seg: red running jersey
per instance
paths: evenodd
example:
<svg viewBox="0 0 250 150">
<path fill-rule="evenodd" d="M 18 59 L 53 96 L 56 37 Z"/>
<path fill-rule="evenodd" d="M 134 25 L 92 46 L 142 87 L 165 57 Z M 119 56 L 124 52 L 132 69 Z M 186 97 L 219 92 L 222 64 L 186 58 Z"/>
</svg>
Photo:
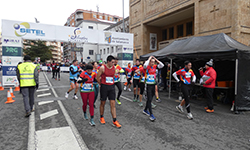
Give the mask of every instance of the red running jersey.
<svg viewBox="0 0 250 150">
<path fill-rule="evenodd" d="M 104 67 L 104 72 L 101 76 L 101 84 L 109 85 L 113 85 L 114 83 L 115 68 L 114 65 L 110 70 L 105 64 Z"/>
</svg>

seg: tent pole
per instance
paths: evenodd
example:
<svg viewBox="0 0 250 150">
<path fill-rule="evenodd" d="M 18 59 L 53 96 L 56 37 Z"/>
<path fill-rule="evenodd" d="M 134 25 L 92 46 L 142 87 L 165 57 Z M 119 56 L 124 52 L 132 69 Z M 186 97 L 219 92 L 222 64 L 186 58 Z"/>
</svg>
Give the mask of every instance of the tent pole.
<svg viewBox="0 0 250 150">
<path fill-rule="evenodd" d="M 235 95 L 237 95 L 237 89 L 238 75 L 238 59 L 236 59 L 235 64 Z"/>
<path fill-rule="evenodd" d="M 171 87 L 172 73 L 172 57 L 170 60 L 170 70 L 169 83 L 169 100 L 170 98 L 171 91 Z"/>
</svg>

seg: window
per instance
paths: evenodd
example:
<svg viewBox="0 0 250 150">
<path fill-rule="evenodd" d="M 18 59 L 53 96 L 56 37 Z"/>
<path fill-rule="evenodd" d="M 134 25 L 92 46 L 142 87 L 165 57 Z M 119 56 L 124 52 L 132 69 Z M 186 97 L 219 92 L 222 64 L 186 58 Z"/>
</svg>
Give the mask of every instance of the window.
<svg viewBox="0 0 250 150">
<path fill-rule="evenodd" d="M 102 54 L 102 49 L 100 49 L 100 54 Z"/>
<path fill-rule="evenodd" d="M 89 50 L 89 55 L 93 55 L 94 51 L 95 50 Z"/>
<path fill-rule="evenodd" d="M 105 20 L 108 20 L 108 16 L 106 14 L 105 16 Z"/>
<path fill-rule="evenodd" d="M 88 29 L 93 29 L 93 26 L 88 26 Z"/>
<path fill-rule="evenodd" d="M 103 54 L 105 54 L 105 49 L 103 49 Z"/>
<path fill-rule="evenodd" d="M 193 33 L 193 22 L 188 22 L 186 25 L 186 36 L 194 34 Z"/>
<path fill-rule="evenodd" d="M 178 25 L 177 28 L 177 37 L 183 37 L 183 23 L 182 25 Z"/>
<path fill-rule="evenodd" d="M 72 16 L 72 19 L 74 19 L 74 16 Z"/>
<path fill-rule="evenodd" d="M 111 47 L 111 53 L 115 52 L 114 51 L 114 47 Z"/>
<path fill-rule="evenodd" d="M 109 54 L 109 48 L 107 48 L 107 54 Z"/>
<path fill-rule="evenodd" d="M 169 39 L 173 39 L 174 37 L 174 27 L 170 28 L 169 29 Z"/>
<path fill-rule="evenodd" d="M 112 17 L 110 17 L 109 20 L 112 21 L 113 21 Z"/>
<path fill-rule="evenodd" d="M 163 42 L 165 40 L 167 40 L 167 29 L 166 29 L 162 31 L 162 38 Z"/>
<path fill-rule="evenodd" d="M 96 15 L 93 15 L 94 18 L 96 18 Z"/>
<path fill-rule="evenodd" d="M 118 46 L 116 46 L 116 52 L 118 52 Z"/>
<path fill-rule="evenodd" d="M 99 16 L 99 19 L 103 19 L 103 17 L 101 16 Z"/>
</svg>

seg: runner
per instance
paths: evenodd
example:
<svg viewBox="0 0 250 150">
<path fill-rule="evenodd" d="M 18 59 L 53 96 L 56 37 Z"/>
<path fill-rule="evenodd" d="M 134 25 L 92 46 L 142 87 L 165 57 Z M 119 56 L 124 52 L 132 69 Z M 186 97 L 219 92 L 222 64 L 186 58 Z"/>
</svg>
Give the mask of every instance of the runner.
<svg viewBox="0 0 250 150">
<path fill-rule="evenodd" d="M 191 76 L 192 78 L 192 82 L 194 82 L 196 81 L 196 77 L 191 68 L 192 66 L 191 62 L 189 61 L 185 61 L 185 68 L 179 70 L 174 73 L 173 72 L 173 77 L 175 78 L 177 82 L 180 82 L 181 80 L 181 90 L 184 96 L 184 100 L 177 106 L 176 105 L 176 109 L 180 112 L 184 112 L 182 107 L 184 104 L 185 102 L 186 109 L 188 114 L 187 115 L 188 119 L 193 119 L 193 117 L 190 111 L 189 96 L 189 95 L 191 88 Z M 180 81 L 177 76 L 178 74 L 180 77 Z"/>
<path fill-rule="evenodd" d="M 111 55 L 110 54 L 107 58 L 107 64 L 104 65 L 100 67 L 100 68 L 97 75 L 97 80 L 100 85 L 101 85 L 100 92 L 101 97 L 100 112 L 100 122 L 101 124 L 105 124 L 104 113 L 104 108 L 107 98 L 108 98 L 110 102 L 110 106 L 111 112 L 113 119 L 113 125 L 118 128 L 121 128 L 121 126 L 117 120 L 116 117 L 115 97 L 115 88 L 114 81 L 115 69 L 114 64 L 115 58 Z M 100 79 L 101 76 L 101 81 Z"/>
<path fill-rule="evenodd" d="M 60 81 L 60 65 L 62 64 L 58 63 L 57 62 L 56 69 L 56 73 L 55 78 L 56 76 L 55 80 L 57 80 L 57 75 L 58 77 L 58 81 Z"/>
<path fill-rule="evenodd" d="M 88 117 L 86 112 L 87 108 L 87 105 L 89 105 L 89 112 L 91 117 L 90 122 L 89 122 L 91 126 L 95 126 L 94 117 L 94 102 L 95 96 L 93 84 L 94 80 L 96 83 L 96 78 L 97 74 L 94 72 L 92 72 L 93 68 L 93 66 L 91 65 L 87 65 L 86 67 L 86 71 L 83 71 L 80 75 L 80 76 L 77 81 L 77 83 L 81 83 L 81 89 L 80 87 L 81 96 L 83 103 L 83 104 L 82 108 L 84 113 L 84 117 L 87 121 L 88 119 Z"/>
<path fill-rule="evenodd" d="M 140 101 L 139 106 L 143 107 L 141 106 L 143 106 L 142 99 L 145 88 L 145 68 L 144 70 L 142 65 L 139 69 L 140 71 L 141 69 L 141 74 L 139 86 L 140 88 L 140 97 L 139 95 Z M 138 73 L 138 70 L 137 71 Z"/>
<path fill-rule="evenodd" d="M 96 108 L 95 103 L 98 96 L 99 90 L 99 85 L 97 81 L 94 81 L 93 83 L 95 96 L 94 103 L 94 108 Z M 97 70 L 98 66 L 97 62 L 93 62 L 92 65 L 93 65 L 93 69 L 92 72 L 95 72 L 97 75 L 98 71 L 98 68 Z"/>
<path fill-rule="evenodd" d="M 69 94 L 69 92 L 73 90 L 74 88 L 75 90 L 74 97 L 72 98 L 77 99 L 78 99 L 77 95 L 76 95 L 78 90 L 79 84 L 75 81 L 77 81 L 77 77 L 80 71 L 84 71 L 82 69 L 78 69 L 77 64 L 78 66 L 78 62 L 77 60 L 73 60 L 72 64 L 69 69 L 70 73 L 70 78 L 69 76 L 70 82 L 70 90 L 69 88 L 68 92 L 65 93 L 65 98 L 68 98 Z"/>
<path fill-rule="evenodd" d="M 120 73 L 122 73 L 125 71 L 117 64 L 118 62 L 118 58 L 115 58 L 115 64 L 114 65 L 116 70 L 115 71 L 114 81 L 116 86 L 117 86 L 118 90 L 118 94 L 116 100 L 119 105 L 121 105 L 120 99 L 119 99 L 122 92 L 122 88 L 120 80 Z"/>
<path fill-rule="evenodd" d="M 125 72 L 127 80 L 127 85 L 124 86 L 124 90 L 126 90 L 128 85 L 128 92 L 129 91 L 131 91 L 130 87 L 131 85 L 131 75 L 132 71 L 131 67 L 131 63 L 128 63 L 128 67 L 126 69 L 125 67 Z"/>
<path fill-rule="evenodd" d="M 140 90 L 139 83 L 140 75 L 140 71 L 137 71 L 137 74 L 135 71 L 140 68 L 141 64 L 140 66 L 140 62 L 139 59 L 136 59 L 136 66 L 135 64 L 132 68 L 133 81 L 134 93 L 134 97 L 133 102 L 137 102 L 135 101 L 139 102 L 139 94 Z M 137 93 L 136 91 L 137 89 Z"/>
<path fill-rule="evenodd" d="M 164 64 L 158 60 L 153 56 L 150 56 L 148 60 L 144 63 L 144 68 L 141 68 L 140 71 L 145 70 L 145 76 L 147 88 L 147 100 L 145 110 L 144 108 L 143 113 L 147 115 L 151 121 L 154 121 L 156 119 L 153 114 L 152 111 L 151 103 L 154 95 L 155 95 L 155 91 L 156 77 L 156 68 L 158 67 L 160 69 L 164 67 Z M 159 65 L 155 65 L 155 62 L 159 63 L 157 64 Z"/>
<path fill-rule="evenodd" d="M 52 79 L 55 79 L 56 67 L 56 63 L 53 61 L 51 65 L 52 67 Z"/>
</svg>

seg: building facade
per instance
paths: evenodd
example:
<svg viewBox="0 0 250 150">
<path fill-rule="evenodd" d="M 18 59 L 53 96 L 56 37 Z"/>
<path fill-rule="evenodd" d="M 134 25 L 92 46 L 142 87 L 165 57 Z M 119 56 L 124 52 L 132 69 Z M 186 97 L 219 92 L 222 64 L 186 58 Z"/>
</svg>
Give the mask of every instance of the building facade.
<svg viewBox="0 0 250 150">
<path fill-rule="evenodd" d="M 170 44 L 172 41 L 185 38 L 192 36 L 202 36 L 220 33 L 225 33 L 238 41 L 249 46 L 250 46 L 250 20 L 246 18 L 250 17 L 250 1 L 242 0 L 130 0 L 130 32 L 134 34 L 134 42 L 135 48 L 139 56 L 158 50 Z"/>
<path fill-rule="evenodd" d="M 2 60 L 2 35 L 0 31 L 0 60 Z"/>
<path fill-rule="evenodd" d="M 46 44 L 47 46 L 51 46 L 55 47 L 51 50 L 52 54 L 52 60 L 47 60 L 47 62 L 51 62 L 54 61 L 58 63 L 62 63 L 63 61 L 62 56 L 63 54 L 61 50 L 61 42 L 51 42 L 47 41 Z"/>
<path fill-rule="evenodd" d="M 123 20 L 120 21 L 115 24 L 109 26 L 108 28 L 104 29 L 104 31 L 120 32 L 123 32 Z M 129 17 L 128 17 L 124 19 L 125 29 L 125 33 L 129 33 Z"/>
</svg>

